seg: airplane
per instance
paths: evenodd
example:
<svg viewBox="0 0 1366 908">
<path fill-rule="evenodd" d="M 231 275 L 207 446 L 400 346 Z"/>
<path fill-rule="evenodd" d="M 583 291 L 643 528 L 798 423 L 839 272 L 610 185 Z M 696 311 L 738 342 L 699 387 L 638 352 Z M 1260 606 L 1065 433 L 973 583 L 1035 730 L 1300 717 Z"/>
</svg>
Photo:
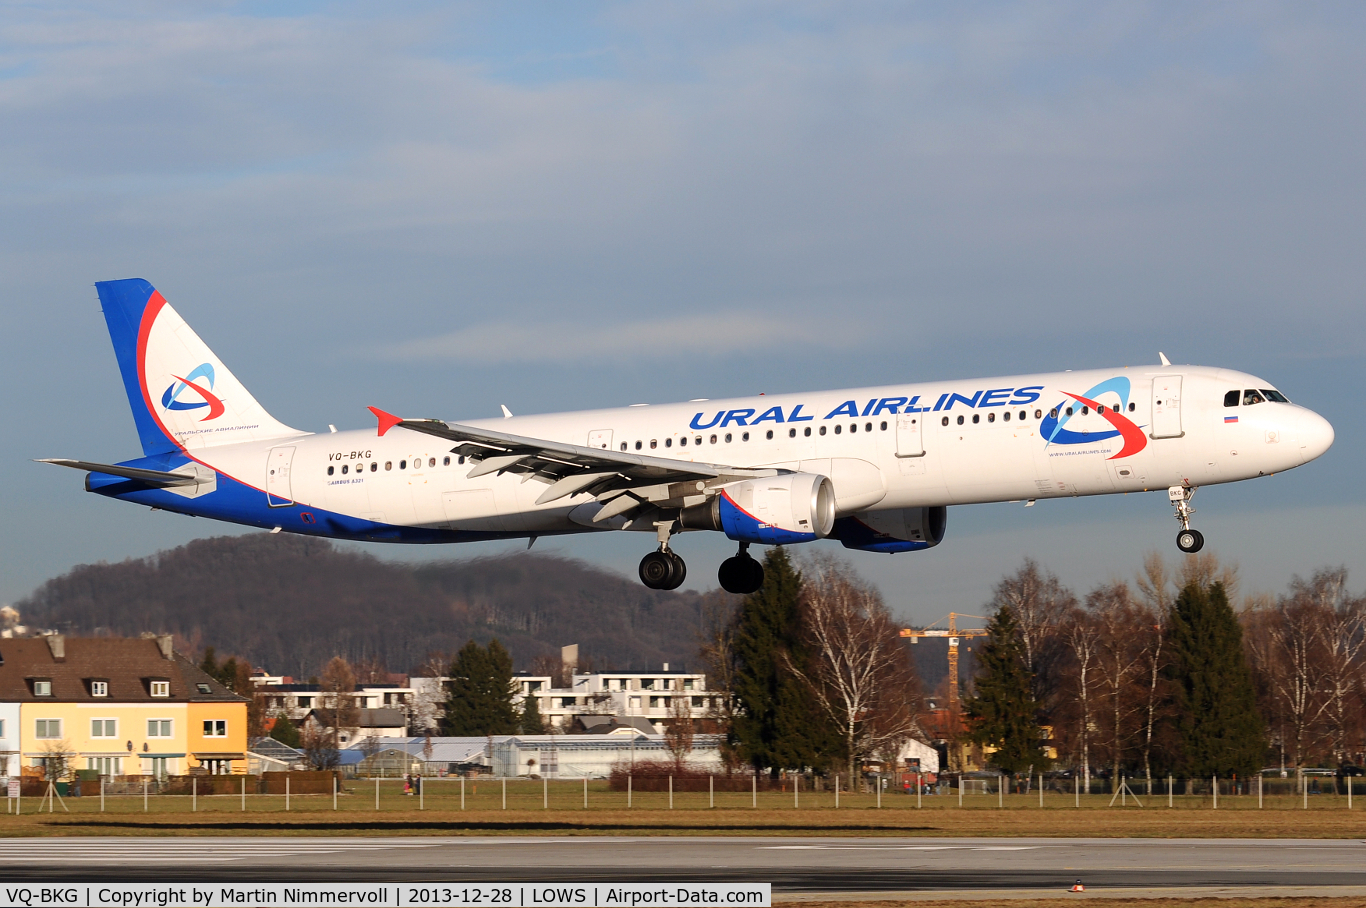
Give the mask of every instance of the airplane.
<svg viewBox="0 0 1366 908">
<path fill-rule="evenodd" d="M 639 563 L 640 580 L 650 589 L 674 590 L 686 579 L 686 563 L 673 547 L 674 536 L 691 531 L 721 532 L 739 545 L 717 570 L 722 589 L 748 594 L 763 585 L 763 567 L 748 553 L 749 545 L 787 545 L 831 538 L 858 552 L 899 553 L 926 550 L 944 540 L 949 506 L 1165 490 L 1180 526 L 1176 544 L 1183 553 L 1199 552 L 1205 539 L 1190 523 L 1197 487 L 1273 475 L 1319 458 L 1335 440 L 1331 423 L 1253 375 L 1214 367 L 1159 365 L 886 386 L 547 414 L 460 421 L 400 417 L 373 406 L 374 428 L 312 434 L 273 419 L 149 282 L 130 278 L 96 284 L 144 455 L 112 465 L 64 458 L 41 461 L 86 471 L 85 490 L 145 506 L 282 532 L 373 542 L 435 544 L 546 536 L 628 530 L 655 534 L 655 547 Z"/>
</svg>

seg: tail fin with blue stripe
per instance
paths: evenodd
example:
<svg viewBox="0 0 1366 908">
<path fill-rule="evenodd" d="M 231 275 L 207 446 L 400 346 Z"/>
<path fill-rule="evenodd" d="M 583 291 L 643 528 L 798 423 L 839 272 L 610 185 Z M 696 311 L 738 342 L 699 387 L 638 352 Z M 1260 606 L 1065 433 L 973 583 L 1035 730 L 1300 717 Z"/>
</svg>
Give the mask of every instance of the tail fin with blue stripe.
<svg viewBox="0 0 1366 908">
<path fill-rule="evenodd" d="M 148 456 L 215 446 L 306 434 L 281 424 L 268 414 L 148 281 L 139 279 L 98 282 L 96 286 L 144 452 Z"/>
</svg>

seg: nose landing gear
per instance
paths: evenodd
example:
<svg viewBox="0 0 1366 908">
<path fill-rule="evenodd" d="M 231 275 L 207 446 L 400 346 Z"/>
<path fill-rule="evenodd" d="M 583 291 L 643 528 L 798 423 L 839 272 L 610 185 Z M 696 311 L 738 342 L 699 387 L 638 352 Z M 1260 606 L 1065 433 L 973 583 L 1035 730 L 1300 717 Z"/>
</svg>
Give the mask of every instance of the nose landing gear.
<svg viewBox="0 0 1366 908">
<path fill-rule="evenodd" d="M 1177 537 L 1177 546 L 1183 553 L 1194 554 L 1201 550 L 1204 543 L 1204 535 L 1190 527 L 1190 516 L 1196 511 L 1189 503 L 1196 491 L 1196 487 L 1172 486 L 1169 490 L 1169 499 L 1176 511 L 1175 515 L 1182 528 Z"/>
<path fill-rule="evenodd" d="M 741 542 L 736 555 L 722 562 L 718 571 L 718 580 L 722 588 L 728 592 L 745 595 L 755 592 L 763 585 L 764 571 L 762 565 L 748 554 L 748 543 Z"/>
<path fill-rule="evenodd" d="M 683 559 L 670 549 L 668 541 L 673 532 L 673 521 L 656 523 L 659 539 L 659 549 L 643 557 L 639 566 L 639 576 L 642 582 L 647 588 L 659 590 L 672 590 L 680 587 L 686 577 L 686 565 Z"/>
</svg>

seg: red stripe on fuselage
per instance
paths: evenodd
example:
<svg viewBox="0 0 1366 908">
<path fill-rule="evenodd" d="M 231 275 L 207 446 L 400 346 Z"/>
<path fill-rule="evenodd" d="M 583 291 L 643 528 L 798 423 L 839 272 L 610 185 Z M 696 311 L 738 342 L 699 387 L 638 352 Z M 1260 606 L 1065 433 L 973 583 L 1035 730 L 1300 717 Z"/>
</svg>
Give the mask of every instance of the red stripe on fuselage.
<svg viewBox="0 0 1366 908">
<path fill-rule="evenodd" d="M 1120 451 L 1106 459 L 1115 459 L 1132 455 L 1137 453 L 1145 448 L 1147 439 L 1141 428 L 1127 418 L 1107 407 L 1103 407 L 1095 401 L 1064 391 L 1063 393 L 1084 405 L 1095 408 L 1121 435 L 1124 443 Z"/>
</svg>

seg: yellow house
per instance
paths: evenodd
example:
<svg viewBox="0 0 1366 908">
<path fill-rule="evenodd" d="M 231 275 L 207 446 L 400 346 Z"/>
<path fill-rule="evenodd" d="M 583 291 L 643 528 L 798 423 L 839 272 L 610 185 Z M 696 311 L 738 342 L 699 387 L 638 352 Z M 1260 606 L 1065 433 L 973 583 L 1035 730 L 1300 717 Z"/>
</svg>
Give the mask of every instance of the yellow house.
<svg viewBox="0 0 1366 908">
<path fill-rule="evenodd" d="M 74 770 L 96 770 L 101 776 L 178 775 L 194 770 L 222 773 L 246 772 L 247 700 L 228 690 L 173 650 L 170 636 L 141 638 L 74 638 L 54 636 L 0 640 L 0 707 L 17 708 L 17 751 L 25 773 L 53 770 L 66 777 Z"/>
</svg>

